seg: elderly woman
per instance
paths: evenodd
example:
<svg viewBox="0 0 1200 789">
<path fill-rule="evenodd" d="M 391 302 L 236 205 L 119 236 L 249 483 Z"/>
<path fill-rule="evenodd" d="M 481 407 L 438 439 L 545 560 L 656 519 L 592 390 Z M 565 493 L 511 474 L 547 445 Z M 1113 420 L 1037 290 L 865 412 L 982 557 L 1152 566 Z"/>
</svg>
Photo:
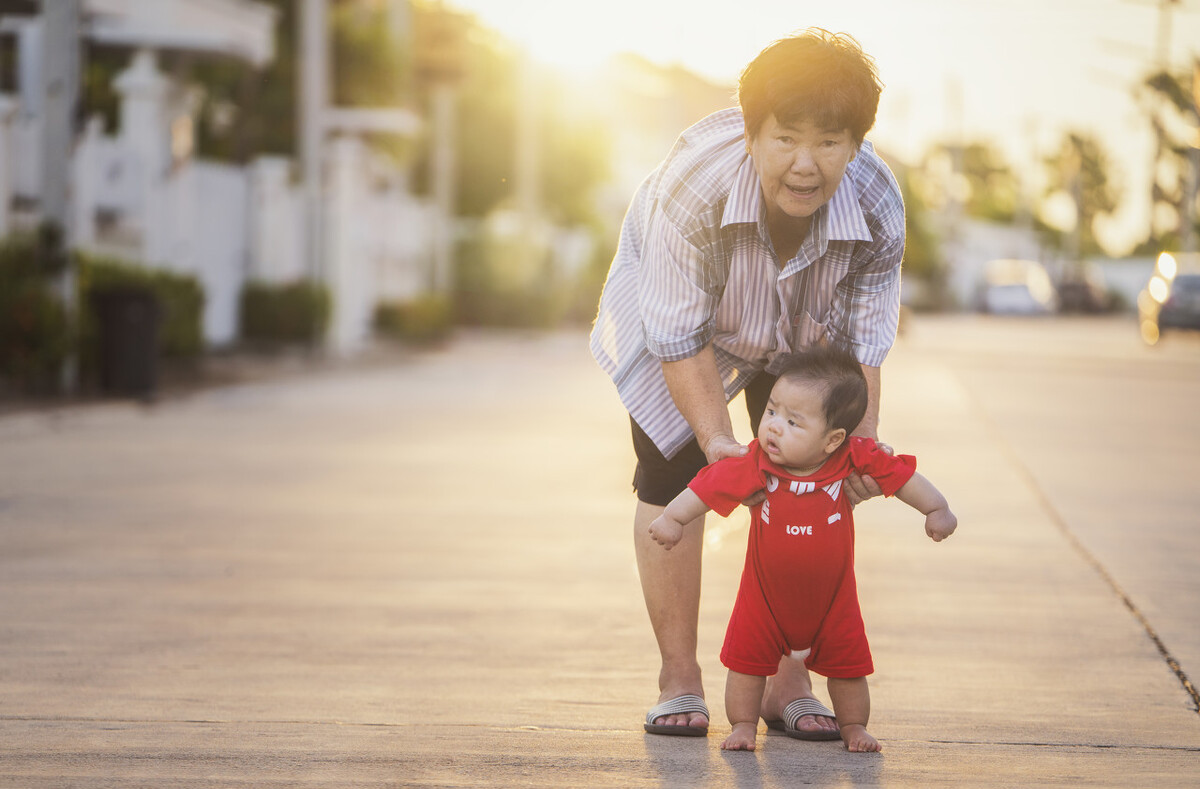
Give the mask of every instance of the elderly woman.
<svg viewBox="0 0 1200 789">
<path fill-rule="evenodd" d="M 896 336 L 905 224 L 902 197 L 892 174 L 864 138 L 875 119 L 881 87 L 872 61 L 849 36 L 813 29 L 771 44 L 744 69 L 738 85 L 739 108 L 718 112 L 685 131 L 662 164 L 641 184 L 628 209 L 591 338 L 592 355 L 611 377 L 630 416 L 637 463 L 633 481 L 638 500 L 634 522 L 635 546 L 644 598 L 662 658 L 659 702 L 647 716 L 645 730 L 658 734 L 705 735 L 709 720 L 696 653 L 701 570 L 702 522 L 671 552 L 656 550 L 648 526 L 704 465 L 747 450 L 734 436 L 727 404 L 742 390 L 755 432 L 773 381 L 773 362 L 795 348 L 834 341 L 851 346 L 867 377 L 870 407 L 854 434 L 877 439 L 881 366 Z M 837 738 L 834 714 L 813 698 L 811 681 L 803 665 L 785 658 L 768 684 L 762 707 L 762 718 L 801 739 Z M 854 501 L 879 493 L 879 487 L 867 477 L 852 479 Z"/>
</svg>

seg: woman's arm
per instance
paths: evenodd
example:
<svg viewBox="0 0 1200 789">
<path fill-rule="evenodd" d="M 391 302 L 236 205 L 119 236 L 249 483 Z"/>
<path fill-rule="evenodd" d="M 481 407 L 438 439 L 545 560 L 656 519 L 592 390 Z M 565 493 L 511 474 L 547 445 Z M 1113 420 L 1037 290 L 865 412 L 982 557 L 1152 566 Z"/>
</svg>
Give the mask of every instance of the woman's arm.
<svg viewBox="0 0 1200 789">
<path fill-rule="evenodd" d="M 667 386 L 675 405 L 691 427 L 701 448 L 710 463 L 725 457 L 744 455 L 747 449 L 735 439 L 723 385 L 718 370 L 712 345 L 708 343 L 697 355 L 676 361 L 662 362 L 662 367 Z"/>
<path fill-rule="evenodd" d="M 878 441 L 878 434 L 881 382 L 881 368 L 865 365 L 860 365 L 866 379 L 868 400 L 865 415 L 851 435 L 866 437 Z"/>
<path fill-rule="evenodd" d="M 881 378 L 880 368 L 866 365 L 860 365 L 866 378 L 868 399 L 867 408 L 863 418 L 852 435 L 869 438 L 878 442 L 878 432 Z M 865 500 L 882 495 L 882 490 L 878 483 L 870 476 L 861 476 L 853 471 L 847 479 L 846 491 L 852 505 L 856 505 Z M 890 454 L 892 450 L 886 444 L 881 446 Z"/>
</svg>

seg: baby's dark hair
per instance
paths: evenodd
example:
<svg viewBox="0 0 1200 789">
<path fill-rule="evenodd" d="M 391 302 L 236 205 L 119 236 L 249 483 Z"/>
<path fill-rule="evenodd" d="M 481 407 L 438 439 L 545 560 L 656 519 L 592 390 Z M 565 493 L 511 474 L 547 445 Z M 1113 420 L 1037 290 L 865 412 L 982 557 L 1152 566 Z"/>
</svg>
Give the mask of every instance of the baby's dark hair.
<svg viewBox="0 0 1200 789">
<path fill-rule="evenodd" d="M 844 429 L 849 435 L 859 424 L 865 415 L 868 403 L 868 395 L 866 378 L 857 359 L 848 348 L 835 345 L 811 346 L 786 355 L 779 366 L 778 378 L 819 385 L 824 388 L 823 412 L 828 429 Z"/>
</svg>

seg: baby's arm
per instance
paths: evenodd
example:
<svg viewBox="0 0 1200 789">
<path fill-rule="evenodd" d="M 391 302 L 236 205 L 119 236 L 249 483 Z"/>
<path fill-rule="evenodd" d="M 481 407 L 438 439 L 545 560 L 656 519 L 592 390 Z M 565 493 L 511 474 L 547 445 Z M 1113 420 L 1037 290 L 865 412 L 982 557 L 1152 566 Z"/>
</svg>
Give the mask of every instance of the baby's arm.
<svg viewBox="0 0 1200 789">
<path fill-rule="evenodd" d="M 955 531 L 957 524 L 957 518 L 950 510 L 946 499 L 929 481 L 918 473 L 914 474 L 895 494 L 897 498 L 926 515 L 925 531 L 936 542 L 944 539 Z"/>
<path fill-rule="evenodd" d="M 650 524 L 649 531 L 653 540 L 669 550 L 681 540 L 685 525 L 706 513 L 709 508 L 691 488 L 687 488 L 668 504 L 663 513 Z"/>
</svg>

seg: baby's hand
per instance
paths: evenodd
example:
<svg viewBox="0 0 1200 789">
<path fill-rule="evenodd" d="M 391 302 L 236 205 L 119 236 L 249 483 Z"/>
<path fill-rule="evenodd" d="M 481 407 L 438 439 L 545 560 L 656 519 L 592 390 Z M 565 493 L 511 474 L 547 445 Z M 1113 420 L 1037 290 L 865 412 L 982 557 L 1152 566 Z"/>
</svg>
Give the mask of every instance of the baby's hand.
<svg viewBox="0 0 1200 789">
<path fill-rule="evenodd" d="M 649 531 L 651 538 L 668 551 L 681 540 L 683 529 L 683 525 L 669 519 L 664 516 L 659 516 L 650 524 Z"/>
<path fill-rule="evenodd" d="M 928 536 L 936 542 L 940 542 L 954 532 L 957 526 L 957 517 L 947 508 L 941 508 L 931 512 L 926 516 L 925 530 Z"/>
</svg>

